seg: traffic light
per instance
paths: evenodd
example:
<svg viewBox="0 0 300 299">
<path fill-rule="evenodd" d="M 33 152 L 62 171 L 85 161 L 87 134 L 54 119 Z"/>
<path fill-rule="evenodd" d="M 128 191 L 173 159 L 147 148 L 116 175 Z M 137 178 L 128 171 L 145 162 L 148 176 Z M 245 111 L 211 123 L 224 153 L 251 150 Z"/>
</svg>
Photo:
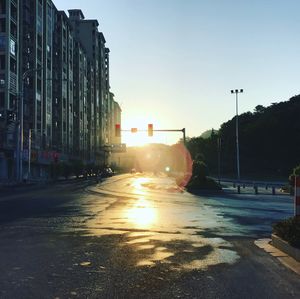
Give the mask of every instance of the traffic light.
<svg viewBox="0 0 300 299">
<path fill-rule="evenodd" d="M 138 129 L 136 128 L 131 128 L 131 133 L 137 133 Z"/>
<path fill-rule="evenodd" d="M 121 125 L 120 124 L 116 124 L 115 127 L 115 136 L 117 137 L 121 137 Z"/>
<path fill-rule="evenodd" d="M 153 136 L 153 124 L 148 124 L 148 136 Z"/>
</svg>

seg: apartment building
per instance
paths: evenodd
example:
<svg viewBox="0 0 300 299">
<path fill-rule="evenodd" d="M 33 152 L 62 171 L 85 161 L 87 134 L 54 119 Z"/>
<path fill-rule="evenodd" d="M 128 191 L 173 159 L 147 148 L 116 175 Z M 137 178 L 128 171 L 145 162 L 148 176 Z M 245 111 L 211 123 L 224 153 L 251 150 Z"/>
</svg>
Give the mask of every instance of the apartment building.
<svg viewBox="0 0 300 299">
<path fill-rule="evenodd" d="M 108 72 L 108 52 L 105 46 L 106 42 L 103 33 L 99 32 L 98 28 L 99 24 L 97 20 L 87 20 L 80 9 L 68 10 L 70 21 L 74 29 L 74 36 L 85 48 L 88 59 L 93 70 L 94 71 L 89 74 L 92 75 L 93 86 L 92 87 L 93 93 L 90 98 L 93 102 L 89 104 L 93 107 L 90 111 L 90 120 L 92 123 L 91 127 L 93 139 L 91 142 L 92 155 L 97 163 L 105 164 L 106 154 L 106 145 L 108 145 L 107 123 L 107 111 L 109 87 Z"/>
<path fill-rule="evenodd" d="M 85 163 L 107 164 L 107 150 L 112 139 L 111 135 L 113 106 L 110 95 L 109 70 L 109 53 L 104 36 L 98 29 L 99 24 L 97 20 L 87 20 L 80 9 L 69 10 L 69 16 L 63 11 L 59 11 L 51 0 L 0 0 L 0 179 L 12 179 L 16 177 L 18 145 L 19 127 L 21 111 L 19 104 L 23 101 L 23 153 L 22 157 L 23 175 L 27 173 L 34 177 L 48 177 L 50 164 L 64 161 L 81 160 Z"/>
<path fill-rule="evenodd" d="M 15 135 L 17 127 L 17 120 L 18 104 L 20 61 L 17 49 L 20 43 L 20 29 L 19 22 L 20 14 L 19 1 L 15 0 L 13 1 L 1 0 L 0 3 L 0 177 L 11 176 L 15 175 L 14 163 Z"/>
</svg>

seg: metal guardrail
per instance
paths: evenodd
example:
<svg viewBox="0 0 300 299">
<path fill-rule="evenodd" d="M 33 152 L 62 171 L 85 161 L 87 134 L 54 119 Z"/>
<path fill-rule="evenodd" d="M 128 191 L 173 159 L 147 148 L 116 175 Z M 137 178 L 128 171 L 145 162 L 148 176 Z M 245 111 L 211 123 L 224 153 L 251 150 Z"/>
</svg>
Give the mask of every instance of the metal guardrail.
<svg viewBox="0 0 300 299">
<path fill-rule="evenodd" d="M 242 189 L 249 188 L 253 188 L 254 195 L 255 194 L 263 193 L 259 189 L 271 190 L 272 195 L 276 195 L 277 194 L 276 190 L 281 189 L 282 191 L 284 187 L 288 185 L 288 181 L 269 181 L 249 180 L 242 180 L 238 181 L 238 180 L 220 178 L 220 180 L 217 178 L 213 177 L 213 179 L 222 184 L 228 184 L 232 185 L 233 188 L 236 188 L 238 194 L 240 194 Z"/>
</svg>

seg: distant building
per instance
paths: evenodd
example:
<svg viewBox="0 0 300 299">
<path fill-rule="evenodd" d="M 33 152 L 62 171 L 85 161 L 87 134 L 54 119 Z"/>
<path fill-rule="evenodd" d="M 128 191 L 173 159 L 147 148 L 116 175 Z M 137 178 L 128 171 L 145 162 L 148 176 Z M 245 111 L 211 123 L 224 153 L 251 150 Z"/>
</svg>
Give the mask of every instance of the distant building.
<svg viewBox="0 0 300 299">
<path fill-rule="evenodd" d="M 122 111 L 120 106 L 116 100 L 115 102 L 114 95 L 114 94 L 110 92 L 110 96 L 109 107 L 110 107 L 109 114 L 110 132 L 110 144 L 115 145 L 120 145 L 122 141 L 121 137 L 117 137 L 115 134 L 115 128 L 116 124 L 120 124 L 121 126 L 121 113 Z M 110 162 L 115 166 L 119 166 L 120 168 L 122 156 L 123 157 L 124 157 L 124 153 L 120 153 L 112 151 L 112 153 L 110 157 Z"/>
<path fill-rule="evenodd" d="M 69 18 L 64 11 L 58 11 L 51 0 L 0 0 L 0 179 L 12 179 L 16 177 L 17 130 L 20 116 L 19 100 L 23 95 L 24 105 L 24 130 L 23 173 L 27 174 L 30 149 L 31 176 L 40 177 L 48 176 L 51 163 L 62 161 L 69 162 L 76 160 L 81 160 L 86 163 L 106 164 L 108 160 L 107 149 L 113 140 L 112 133 L 112 117 L 114 105 L 111 101 L 110 94 L 109 71 L 109 49 L 105 46 L 106 42 L 103 34 L 98 29 L 99 24 L 97 20 L 86 20 L 80 8 L 69 10 Z"/>
<path fill-rule="evenodd" d="M 118 102 L 113 99 L 113 113 L 112 111 L 113 124 L 112 133 L 113 131 L 112 137 L 113 135 L 112 142 L 114 144 L 120 144 L 121 142 L 121 137 L 116 137 L 114 133 L 115 125 L 116 124 L 120 124 L 121 126 L 121 115 L 122 111 L 120 106 Z"/>
</svg>

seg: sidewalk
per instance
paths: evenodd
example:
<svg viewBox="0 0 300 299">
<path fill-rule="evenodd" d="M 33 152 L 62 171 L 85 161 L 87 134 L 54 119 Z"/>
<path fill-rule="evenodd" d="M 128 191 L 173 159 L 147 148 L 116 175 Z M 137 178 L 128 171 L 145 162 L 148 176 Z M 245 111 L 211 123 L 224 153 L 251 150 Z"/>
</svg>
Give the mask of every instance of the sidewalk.
<svg viewBox="0 0 300 299">
<path fill-rule="evenodd" d="M 300 262 L 291 257 L 277 248 L 273 246 L 270 238 L 265 238 L 267 239 L 261 239 L 254 241 L 255 245 L 279 260 L 282 264 L 293 271 L 299 275 L 300 275 Z"/>
<path fill-rule="evenodd" d="M 97 181 L 96 177 L 88 177 L 87 179 L 82 177 L 78 178 L 74 176 L 67 179 L 63 178 L 62 177 L 57 180 L 53 181 L 54 180 L 33 180 L 22 183 L 14 181 L 0 181 L 0 191 L 2 195 L 0 198 L 4 196 L 16 195 L 24 192 L 28 192 L 41 189 L 44 188 L 49 188 L 57 186 L 70 185 L 74 183 L 84 183 L 82 182 L 96 183 Z"/>
</svg>

